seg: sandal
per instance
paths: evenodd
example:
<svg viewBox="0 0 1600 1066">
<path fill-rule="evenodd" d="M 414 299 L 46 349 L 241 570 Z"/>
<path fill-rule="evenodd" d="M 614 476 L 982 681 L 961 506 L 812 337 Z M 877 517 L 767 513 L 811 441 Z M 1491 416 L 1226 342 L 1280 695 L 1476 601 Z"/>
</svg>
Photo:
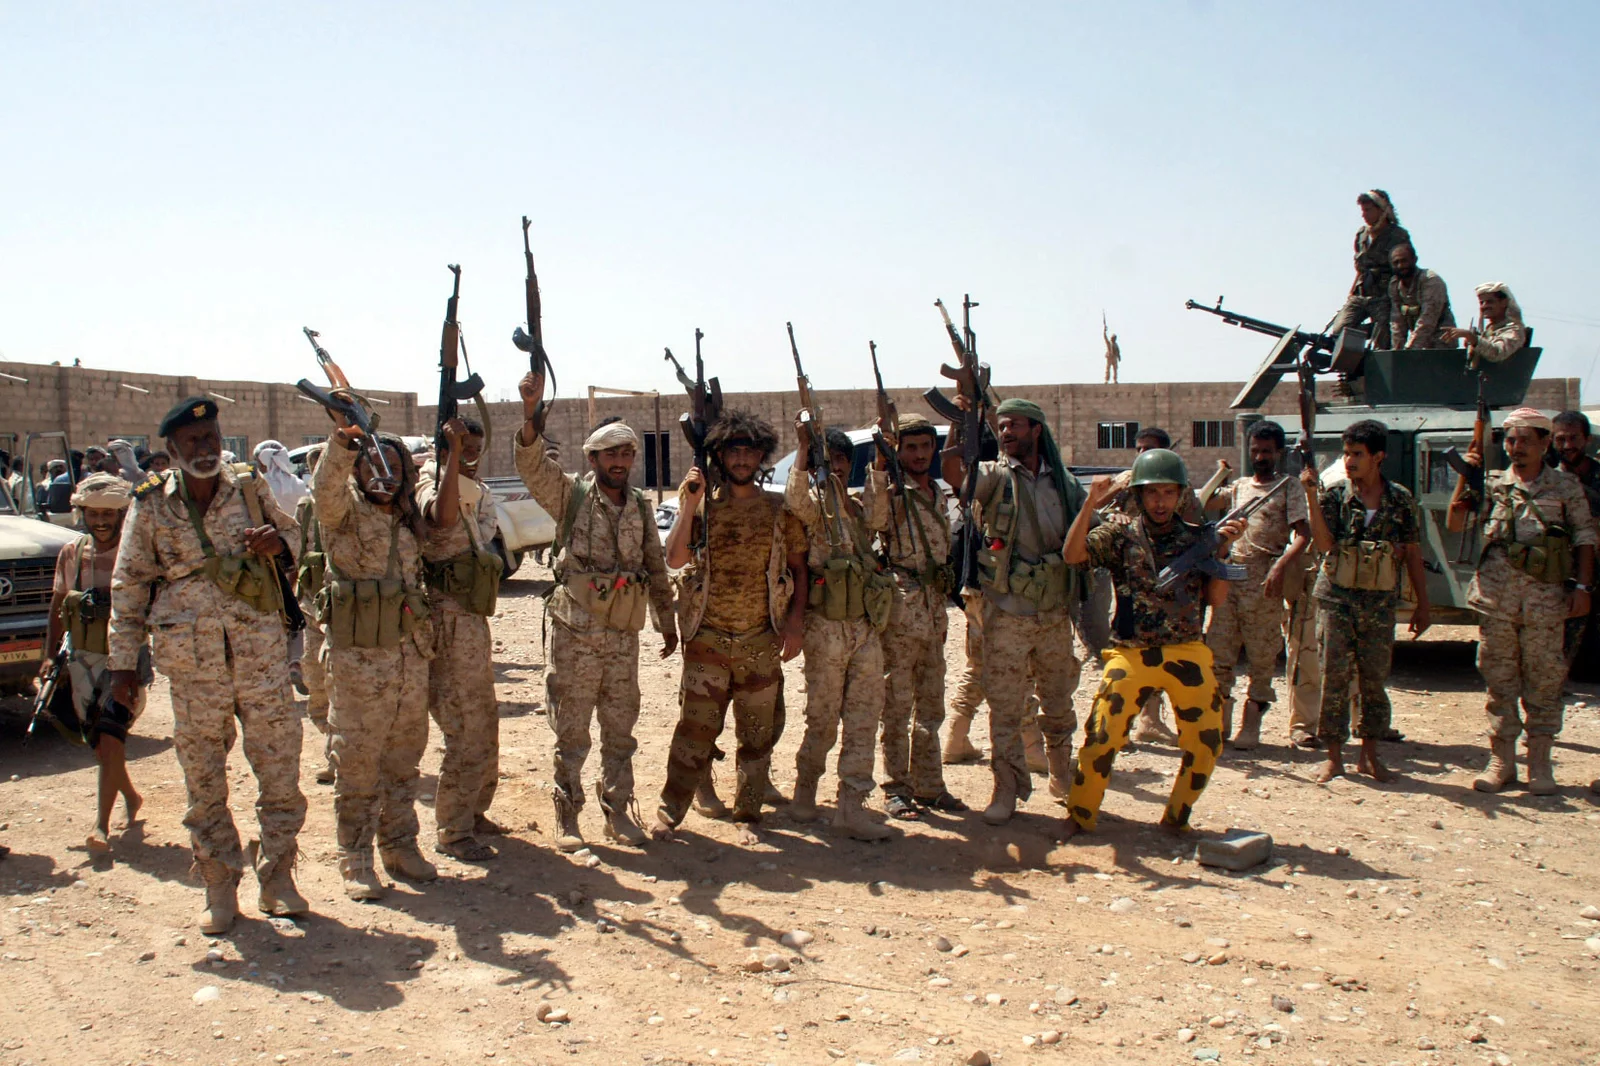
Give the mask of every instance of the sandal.
<svg viewBox="0 0 1600 1066">
<path fill-rule="evenodd" d="M 914 803 L 906 797 L 901 795 L 890 795 L 885 802 L 885 811 L 890 817 L 903 820 L 917 820 L 921 817 Z"/>
<path fill-rule="evenodd" d="M 969 811 L 968 805 L 947 791 L 943 791 L 936 796 L 929 798 L 914 797 L 914 802 L 923 807 L 943 812 L 956 813 Z"/>
</svg>

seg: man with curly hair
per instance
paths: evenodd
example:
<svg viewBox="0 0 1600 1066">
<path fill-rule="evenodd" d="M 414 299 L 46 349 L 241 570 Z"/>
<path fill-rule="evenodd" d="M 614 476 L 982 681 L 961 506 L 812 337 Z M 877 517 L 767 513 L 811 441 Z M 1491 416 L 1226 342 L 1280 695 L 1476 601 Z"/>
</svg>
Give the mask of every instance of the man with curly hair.
<svg viewBox="0 0 1600 1066">
<path fill-rule="evenodd" d="M 784 725 L 781 663 L 795 657 L 802 647 L 805 599 L 793 594 L 806 580 L 806 540 L 802 524 L 784 508 L 782 496 L 763 489 L 756 479 L 777 448 L 777 435 L 769 423 L 751 413 L 730 409 L 708 431 L 705 450 L 717 476 L 709 494 L 707 471 L 691 468 L 679 489 L 679 513 L 666 541 L 666 564 L 684 570 L 679 580 L 679 626 L 685 642 L 679 720 L 672 739 L 665 784 L 651 835 L 666 840 L 683 818 L 699 784 L 706 778 L 731 703 L 737 740 L 737 786 L 733 812 L 741 843 L 754 844 L 773 751 Z"/>
<path fill-rule="evenodd" d="M 1363 225 L 1356 233 L 1353 244 L 1355 277 L 1345 303 L 1330 325 L 1328 332 L 1333 335 L 1346 328 L 1358 328 L 1370 325 L 1373 347 L 1380 350 L 1390 348 L 1390 283 L 1395 276 L 1390 254 L 1400 245 L 1412 245 L 1408 232 L 1399 224 L 1395 207 L 1386 191 L 1379 189 L 1371 189 L 1358 195 L 1357 203 L 1363 218 Z"/>
</svg>

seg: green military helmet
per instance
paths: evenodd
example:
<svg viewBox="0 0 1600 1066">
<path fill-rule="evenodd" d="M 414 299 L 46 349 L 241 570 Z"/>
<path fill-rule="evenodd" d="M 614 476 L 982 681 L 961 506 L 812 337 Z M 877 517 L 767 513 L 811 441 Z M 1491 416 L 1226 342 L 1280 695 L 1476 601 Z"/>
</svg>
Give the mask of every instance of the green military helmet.
<svg viewBox="0 0 1600 1066">
<path fill-rule="evenodd" d="M 1173 451 L 1166 449 L 1150 449 L 1138 455 L 1133 463 L 1131 486 L 1136 488 L 1144 485 L 1157 484 L 1174 484 L 1187 486 L 1189 482 L 1186 466 L 1182 458 Z"/>
</svg>

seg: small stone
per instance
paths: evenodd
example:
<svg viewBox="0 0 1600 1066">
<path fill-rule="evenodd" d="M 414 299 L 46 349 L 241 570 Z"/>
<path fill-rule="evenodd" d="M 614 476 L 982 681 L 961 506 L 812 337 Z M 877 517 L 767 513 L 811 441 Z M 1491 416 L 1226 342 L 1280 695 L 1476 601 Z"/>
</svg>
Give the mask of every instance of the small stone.
<svg viewBox="0 0 1600 1066">
<path fill-rule="evenodd" d="M 788 971 L 790 967 L 789 959 L 779 953 L 770 953 L 763 958 L 762 963 L 763 969 L 769 971 Z"/>
<path fill-rule="evenodd" d="M 941 988 L 951 987 L 953 981 L 949 978 L 940 976 L 931 978 L 928 983 L 930 987 Z"/>
<path fill-rule="evenodd" d="M 193 994 L 192 998 L 194 1003 L 199 1004 L 203 1004 L 216 1001 L 220 998 L 220 989 L 214 985 L 208 985 L 202 987 Z"/>
<path fill-rule="evenodd" d="M 568 893 L 568 900 L 569 906 L 575 908 L 582 905 L 586 900 L 584 893 L 578 890 L 574 890 Z"/>
<path fill-rule="evenodd" d="M 799 949 L 813 942 L 815 938 L 812 934 L 804 930 L 797 929 L 784 934 L 780 939 L 780 943 L 787 947 Z"/>
<path fill-rule="evenodd" d="M 971 1052 L 965 1060 L 966 1066 L 991 1066 L 991 1058 L 989 1054 L 980 1049 Z"/>
<path fill-rule="evenodd" d="M 825 1049 L 826 1053 L 830 1058 L 839 1059 L 845 1057 L 845 1051 L 841 1049 L 830 1047 Z"/>
<path fill-rule="evenodd" d="M 1588 920 L 1600 921 L 1600 907 L 1593 905 L 1587 905 L 1579 912 L 1579 917 Z"/>
<path fill-rule="evenodd" d="M 1216 1029 L 1224 1028 L 1227 1024 L 1227 1020 L 1221 1016 L 1213 1016 L 1208 1022 L 1209 1027 Z"/>
<path fill-rule="evenodd" d="M 219 949 L 214 948 L 207 951 L 205 958 L 206 962 L 218 962 L 225 960 L 225 954 Z"/>
<path fill-rule="evenodd" d="M 1183 917 L 1179 917 L 1174 920 L 1175 925 L 1180 928 L 1188 928 L 1192 927 L 1192 922 L 1190 919 Z"/>
<path fill-rule="evenodd" d="M 646 1019 L 646 1024 L 652 1026 L 657 1026 L 663 1024 L 665 1020 L 662 1016 L 653 1014 Z"/>
<path fill-rule="evenodd" d="M 1125 914 L 1133 912 L 1137 909 L 1137 904 L 1131 898 L 1125 897 L 1118 897 L 1109 904 L 1108 908 L 1112 913 Z"/>
<path fill-rule="evenodd" d="M 601 866 L 601 860 L 598 856 L 591 854 L 582 860 L 583 866 L 592 869 Z"/>
<path fill-rule="evenodd" d="M 550 1012 L 554 1009 L 552 1004 L 548 1003 L 541 1003 L 534 1009 L 534 1016 L 536 1020 L 542 1022 L 546 1021 Z"/>
<path fill-rule="evenodd" d="M 951 950 L 950 954 L 954 957 L 959 958 L 964 957 L 969 954 L 970 950 L 965 945 L 957 944 Z"/>
<path fill-rule="evenodd" d="M 555 1007 L 542 1020 L 552 1025 L 566 1023 L 570 1021 L 570 1014 L 565 1008 Z"/>
<path fill-rule="evenodd" d="M 950 940 L 942 936 L 938 936 L 931 942 L 931 946 L 937 951 L 943 953 L 948 953 L 952 951 L 954 946 Z"/>
<path fill-rule="evenodd" d="M 1001 995 L 997 993 L 989 993 L 985 995 L 985 1001 L 988 1005 L 995 1006 L 1001 1005 L 1005 1002 L 1005 998 Z"/>
<path fill-rule="evenodd" d="M 1584 943 L 1586 949 L 1591 955 L 1600 956 L 1600 936 L 1587 938 Z"/>
<path fill-rule="evenodd" d="M 1283 1013 L 1293 1013 L 1295 1008 L 1293 1001 L 1281 995 L 1274 995 L 1271 1000 L 1271 1004 L 1274 1009 Z"/>
<path fill-rule="evenodd" d="M 1022 1036 L 1021 1041 L 1025 1047 L 1033 1047 L 1039 1042 L 1037 1037 L 1031 1034 Z"/>
<path fill-rule="evenodd" d="M 1468 1026 L 1463 1033 L 1464 1039 L 1470 1043 L 1483 1043 L 1487 1042 L 1487 1037 L 1481 1028 L 1474 1026 Z"/>
<path fill-rule="evenodd" d="M 1079 997 L 1075 990 L 1063 986 L 1056 989 L 1054 993 L 1054 999 L 1057 1004 L 1064 1005 L 1070 1005 L 1077 1002 Z"/>
<path fill-rule="evenodd" d="M 1304 940 L 1310 940 L 1314 937 L 1310 930 L 1301 928 L 1295 930 L 1294 935 L 1297 939 Z"/>
<path fill-rule="evenodd" d="M 759 958 L 752 958 L 746 960 L 742 965 L 742 969 L 748 973 L 760 973 L 764 972 L 766 968 L 763 960 Z"/>
<path fill-rule="evenodd" d="M 1262 864 L 1271 856 L 1273 843 L 1271 836 L 1265 833 L 1230 828 L 1221 838 L 1201 840 L 1196 847 L 1195 858 L 1200 864 L 1237 871 L 1246 870 Z"/>
<path fill-rule="evenodd" d="M 1039 1039 L 1041 1044 L 1050 1045 L 1054 1045 L 1059 1043 L 1063 1035 L 1058 1030 L 1046 1030 L 1040 1034 Z"/>
<path fill-rule="evenodd" d="M 1209 1048 L 1202 1048 L 1197 1050 L 1193 1054 L 1193 1058 L 1197 1061 L 1218 1061 L 1222 1058 L 1220 1050 Z"/>
<path fill-rule="evenodd" d="M 188 937 L 179 935 L 173 941 L 174 946 L 179 947 L 186 946 Z"/>
<path fill-rule="evenodd" d="M 1208 965 L 1215 966 L 1224 965 L 1229 959 L 1229 954 L 1225 951 L 1219 951 L 1207 957 L 1206 961 Z"/>
<path fill-rule="evenodd" d="M 1196 1037 L 1196 1031 L 1190 1028 L 1181 1028 L 1176 1032 L 1177 1040 L 1181 1043 L 1190 1043 L 1194 1041 Z"/>
<path fill-rule="evenodd" d="M 156 952 L 152 950 L 147 950 L 140 955 L 138 961 L 143 962 L 153 961 L 156 957 Z"/>
<path fill-rule="evenodd" d="M 1415 1045 L 1418 1050 L 1427 1051 L 1435 1050 L 1436 1046 L 1435 1041 L 1426 1036 L 1418 1037 Z"/>
<path fill-rule="evenodd" d="M 1203 956 L 1200 953 L 1191 951 L 1183 953 L 1180 957 L 1181 961 L 1190 964 L 1194 964 L 1200 962 Z"/>
<path fill-rule="evenodd" d="M 1273 1046 L 1273 1042 L 1270 1036 L 1263 1035 L 1257 1038 L 1255 1042 L 1256 1047 L 1262 1049 L 1269 1049 Z"/>
<path fill-rule="evenodd" d="M 924 1057 L 922 1052 L 919 1048 L 909 1047 L 896 1051 L 892 1057 L 894 1061 L 919 1061 Z"/>
</svg>

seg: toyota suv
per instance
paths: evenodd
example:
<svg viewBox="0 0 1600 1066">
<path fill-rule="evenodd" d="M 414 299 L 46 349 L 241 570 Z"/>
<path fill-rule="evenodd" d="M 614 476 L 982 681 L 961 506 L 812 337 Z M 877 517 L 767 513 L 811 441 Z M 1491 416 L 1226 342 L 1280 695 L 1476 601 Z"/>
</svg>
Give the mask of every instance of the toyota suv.
<svg viewBox="0 0 1600 1066">
<path fill-rule="evenodd" d="M 56 558 L 61 549 L 81 536 L 78 532 L 20 514 L 4 485 L 0 483 L 0 694 L 31 692 L 31 682 L 46 654 L 45 642 Z"/>
</svg>

